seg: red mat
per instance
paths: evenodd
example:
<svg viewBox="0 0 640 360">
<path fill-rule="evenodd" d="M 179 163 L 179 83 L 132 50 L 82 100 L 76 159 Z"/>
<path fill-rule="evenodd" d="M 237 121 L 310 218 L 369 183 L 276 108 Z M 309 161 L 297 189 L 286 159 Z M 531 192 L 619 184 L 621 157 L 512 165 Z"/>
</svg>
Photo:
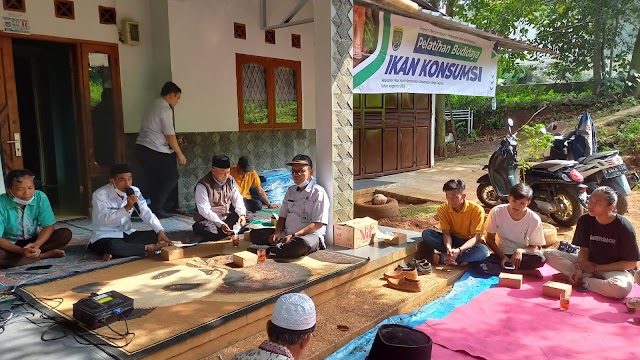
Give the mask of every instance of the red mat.
<svg viewBox="0 0 640 360">
<path fill-rule="evenodd" d="M 457 308 L 443 320 L 437 321 L 431 320 L 417 328 L 432 337 L 434 343 L 453 351 L 463 351 L 473 356 L 488 359 L 563 359 L 604 359 L 623 360 L 640 359 L 640 327 L 631 321 L 640 314 L 628 314 L 622 300 L 608 299 L 593 293 L 573 293 L 569 311 L 559 311 L 559 300 L 542 297 L 542 285 L 547 279 L 535 281 L 526 279 L 521 289 L 493 288 L 482 293 L 468 304 Z M 434 345 L 434 358 L 450 358 L 446 352 L 437 357 Z M 640 296 L 640 289 L 636 286 L 630 296 Z M 466 354 L 452 352 L 451 355 L 459 355 L 468 358 Z"/>
</svg>

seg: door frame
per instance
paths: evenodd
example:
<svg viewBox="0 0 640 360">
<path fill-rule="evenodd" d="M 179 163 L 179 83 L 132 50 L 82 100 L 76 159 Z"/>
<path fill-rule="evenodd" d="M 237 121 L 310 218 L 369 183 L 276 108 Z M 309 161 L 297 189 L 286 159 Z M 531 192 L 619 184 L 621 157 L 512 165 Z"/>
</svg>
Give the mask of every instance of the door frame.
<svg viewBox="0 0 640 360">
<path fill-rule="evenodd" d="M 13 159 L 6 160 L 7 148 L 14 152 L 14 147 L 7 144 L 10 134 L 14 132 L 14 128 L 20 126 L 13 60 L 12 39 L 19 39 L 63 43 L 72 45 L 71 54 L 72 94 L 78 141 L 76 143 L 77 160 L 79 164 L 80 188 L 79 193 L 83 200 L 85 214 L 89 214 L 91 203 L 92 176 L 100 176 L 107 175 L 110 170 L 96 166 L 93 156 L 93 152 L 86 149 L 93 149 L 90 92 L 88 69 L 88 58 L 83 57 L 84 52 L 94 50 L 108 51 L 112 77 L 112 81 L 116 138 L 116 157 L 118 162 L 123 162 L 125 157 L 123 115 L 119 55 L 118 44 L 105 42 L 60 37 L 45 35 L 29 35 L 6 33 L 0 33 L 0 42 L 8 48 L 7 55 L 3 54 L 0 75 L 0 91 L 4 92 L 7 99 L 5 109 L 0 107 L 0 116 L 9 115 L 8 121 L 12 127 L 1 126 L 1 134 L 3 157 L 3 165 L 7 164 L 23 166 L 21 157 L 18 162 Z"/>
</svg>

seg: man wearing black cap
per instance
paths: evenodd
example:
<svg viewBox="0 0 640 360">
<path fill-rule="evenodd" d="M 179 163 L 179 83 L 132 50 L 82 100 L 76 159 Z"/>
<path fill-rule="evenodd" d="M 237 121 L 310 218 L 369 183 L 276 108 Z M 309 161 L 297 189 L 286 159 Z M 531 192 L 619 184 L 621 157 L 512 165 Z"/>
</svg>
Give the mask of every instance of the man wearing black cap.
<svg viewBox="0 0 640 360">
<path fill-rule="evenodd" d="M 149 208 L 139 189 L 132 185 L 132 174 L 128 164 L 117 164 L 112 167 L 109 182 L 95 191 L 92 196 L 92 233 L 88 249 L 102 256 L 104 260 L 108 260 L 112 257 L 142 256 L 153 253 L 162 247 L 170 245 L 171 241 L 167 237 L 161 224 L 156 216 Z M 131 216 L 135 211 L 143 221 L 154 230 L 138 231 L 132 229 Z"/>
<path fill-rule="evenodd" d="M 271 204 L 264 190 L 261 186 L 261 182 L 258 174 L 250 163 L 249 158 L 245 156 L 240 157 L 236 166 L 231 167 L 230 172 L 231 175 L 235 180 L 239 190 L 244 199 L 245 208 L 250 212 L 255 212 L 261 209 L 263 202 L 270 209 L 276 209 L 280 207 L 276 204 Z M 250 190 L 252 186 L 259 195 L 262 201 L 252 199 L 251 191 Z"/>
<path fill-rule="evenodd" d="M 199 180 L 195 188 L 196 211 L 194 218 L 195 222 L 192 227 L 195 234 L 201 236 L 203 241 L 214 241 L 222 239 L 233 233 L 232 226 L 237 223 L 243 228 L 252 218 L 251 212 L 247 214 L 242 197 L 234 180 L 230 175 L 230 161 L 227 155 L 214 155 L 212 159 L 212 169 L 209 173 Z"/>
<path fill-rule="evenodd" d="M 292 177 L 295 184 L 288 189 L 279 212 L 279 218 L 274 229 L 257 229 L 250 232 L 251 241 L 257 245 L 269 245 L 267 252 L 268 256 L 280 258 L 292 258 L 305 256 L 318 250 L 325 249 L 324 238 L 328 221 L 330 203 L 325 190 L 312 179 L 313 172 L 312 161 L 310 157 L 300 153 L 294 157 L 292 161 L 286 164 L 292 167 Z"/>
</svg>

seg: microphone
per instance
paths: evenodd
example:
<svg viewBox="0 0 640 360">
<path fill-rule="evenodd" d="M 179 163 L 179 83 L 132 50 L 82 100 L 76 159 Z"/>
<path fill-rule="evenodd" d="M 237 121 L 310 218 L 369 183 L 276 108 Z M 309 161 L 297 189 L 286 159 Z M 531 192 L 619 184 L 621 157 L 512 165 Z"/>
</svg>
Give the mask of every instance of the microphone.
<svg viewBox="0 0 640 360">
<path fill-rule="evenodd" d="M 128 187 L 128 188 L 125 189 L 125 193 L 127 196 L 134 195 L 134 191 L 133 189 Z M 134 207 L 137 213 L 140 214 L 140 211 L 138 203 L 136 202 L 134 205 Z"/>
</svg>

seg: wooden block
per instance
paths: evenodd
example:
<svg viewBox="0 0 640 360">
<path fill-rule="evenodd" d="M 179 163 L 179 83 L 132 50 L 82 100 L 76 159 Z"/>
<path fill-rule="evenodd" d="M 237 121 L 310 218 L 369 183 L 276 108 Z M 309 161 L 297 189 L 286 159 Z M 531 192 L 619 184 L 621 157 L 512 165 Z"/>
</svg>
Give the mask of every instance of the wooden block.
<svg viewBox="0 0 640 360">
<path fill-rule="evenodd" d="M 407 234 L 402 232 L 395 232 L 394 235 L 393 239 L 391 241 L 392 244 L 397 245 L 403 244 L 407 242 Z"/>
<path fill-rule="evenodd" d="M 500 273 L 499 276 L 499 281 L 498 285 L 500 286 L 512 288 L 516 289 L 520 289 L 523 281 L 523 275 L 519 274 L 504 273 Z"/>
<path fill-rule="evenodd" d="M 233 262 L 237 265 L 241 267 L 246 267 L 256 265 L 258 260 L 258 256 L 255 254 L 248 251 L 244 251 L 233 254 Z"/>
<path fill-rule="evenodd" d="M 572 286 L 568 284 L 563 283 L 559 282 L 549 281 L 543 285 L 543 295 L 552 297 L 557 299 L 563 294 L 570 296 L 572 292 Z"/>
<path fill-rule="evenodd" d="M 161 258 L 166 261 L 170 261 L 174 260 L 181 259 L 184 257 L 183 249 L 175 246 L 168 246 L 161 249 Z"/>
</svg>

